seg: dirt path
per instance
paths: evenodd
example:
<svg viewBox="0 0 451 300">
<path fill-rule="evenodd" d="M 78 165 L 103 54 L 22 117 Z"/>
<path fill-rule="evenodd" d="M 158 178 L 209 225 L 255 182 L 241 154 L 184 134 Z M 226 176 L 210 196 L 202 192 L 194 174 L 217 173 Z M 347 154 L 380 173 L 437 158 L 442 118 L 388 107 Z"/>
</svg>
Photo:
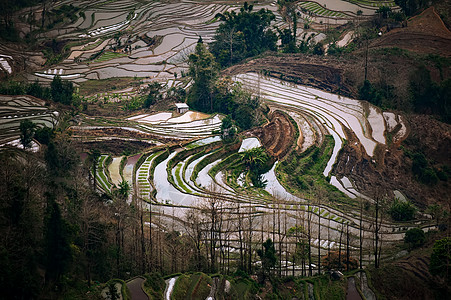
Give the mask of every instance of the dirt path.
<svg viewBox="0 0 451 300">
<path fill-rule="evenodd" d="M 354 277 L 350 277 L 348 280 L 348 285 L 347 289 L 346 300 L 360 300 L 362 299 L 356 288 L 355 283 L 355 279 Z"/>
<path fill-rule="evenodd" d="M 127 287 L 128 287 L 131 293 L 131 299 L 134 300 L 149 300 L 148 296 L 145 294 L 142 288 L 142 284 L 144 283 L 145 279 L 141 277 L 138 277 L 132 280 L 127 283 Z"/>
</svg>

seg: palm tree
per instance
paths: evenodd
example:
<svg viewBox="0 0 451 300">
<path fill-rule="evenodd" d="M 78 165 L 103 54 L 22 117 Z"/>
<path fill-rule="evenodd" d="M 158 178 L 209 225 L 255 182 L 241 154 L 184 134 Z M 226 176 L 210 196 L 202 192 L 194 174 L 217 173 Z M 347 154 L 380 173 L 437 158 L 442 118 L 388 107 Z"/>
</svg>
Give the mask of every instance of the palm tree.
<svg viewBox="0 0 451 300">
<path fill-rule="evenodd" d="M 255 187 L 259 188 L 263 188 L 266 184 L 263 179 L 261 172 L 262 167 L 265 165 L 269 158 L 264 148 L 261 147 L 249 149 L 245 151 L 240 154 L 243 163 L 247 170 L 247 174 L 246 177 L 250 177 Z"/>
<path fill-rule="evenodd" d="M 261 166 L 267 161 L 268 157 L 265 151 L 262 147 L 258 147 L 260 148 L 255 148 L 249 149 L 241 153 L 241 159 L 242 159 L 245 166 L 247 167 L 248 171 L 250 171 L 260 167 Z"/>
<path fill-rule="evenodd" d="M 125 199 L 127 199 L 129 195 L 130 191 L 130 186 L 126 180 L 122 180 L 119 184 L 118 194 L 120 198 Z"/>
</svg>

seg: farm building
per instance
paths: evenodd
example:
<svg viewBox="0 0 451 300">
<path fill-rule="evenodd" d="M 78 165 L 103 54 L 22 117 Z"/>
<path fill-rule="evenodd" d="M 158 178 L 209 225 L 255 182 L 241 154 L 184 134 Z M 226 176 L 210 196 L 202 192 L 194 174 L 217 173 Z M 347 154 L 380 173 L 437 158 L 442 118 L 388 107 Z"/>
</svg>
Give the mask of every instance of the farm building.
<svg viewBox="0 0 451 300">
<path fill-rule="evenodd" d="M 189 106 L 185 103 L 176 103 L 175 106 L 176 104 L 177 112 L 181 114 L 182 114 L 188 111 L 189 110 Z"/>
</svg>

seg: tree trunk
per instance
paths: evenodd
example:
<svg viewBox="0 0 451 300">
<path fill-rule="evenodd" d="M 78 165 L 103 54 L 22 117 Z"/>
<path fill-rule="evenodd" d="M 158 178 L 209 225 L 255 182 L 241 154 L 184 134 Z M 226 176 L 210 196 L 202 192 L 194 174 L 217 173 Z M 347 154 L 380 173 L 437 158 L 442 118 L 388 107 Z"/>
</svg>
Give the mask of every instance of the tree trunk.
<svg viewBox="0 0 451 300">
<path fill-rule="evenodd" d="M 358 199 L 360 200 L 360 209 L 359 228 L 359 268 L 362 269 L 363 265 L 362 261 L 363 259 L 363 227 L 362 229 L 363 223 L 363 206 L 362 199 Z"/>
<path fill-rule="evenodd" d="M 320 197 L 317 199 L 319 200 L 318 211 L 318 273 L 320 276 L 321 272 L 321 218 Z"/>
<path fill-rule="evenodd" d="M 339 265 L 339 270 L 341 270 L 342 258 L 341 259 L 342 249 L 342 238 L 344 226 L 343 225 L 343 220 L 342 220 L 340 232 L 339 245 L 339 251 L 338 255 L 339 255 L 338 261 Z"/>
<path fill-rule="evenodd" d="M 312 269 L 311 246 L 311 218 L 310 203 L 310 199 L 308 199 L 307 213 L 308 231 L 308 253 L 309 271 L 309 276 L 312 276 Z"/>
</svg>

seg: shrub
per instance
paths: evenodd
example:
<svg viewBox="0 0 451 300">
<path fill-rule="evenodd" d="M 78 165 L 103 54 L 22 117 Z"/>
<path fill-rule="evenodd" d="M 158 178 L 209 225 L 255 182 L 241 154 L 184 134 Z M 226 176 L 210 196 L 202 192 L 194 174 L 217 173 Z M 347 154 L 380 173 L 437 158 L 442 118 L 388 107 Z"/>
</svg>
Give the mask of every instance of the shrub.
<svg viewBox="0 0 451 300">
<path fill-rule="evenodd" d="M 369 80 L 365 80 L 363 84 L 359 89 L 359 98 L 365 100 L 366 100 L 373 104 L 378 106 L 380 105 L 382 101 L 382 97 L 378 90 L 373 86 Z"/>
<path fill-rule="evenodd" d="M 440 240 L 435 241 L 433 248 L 433 252 L 431 255 L 430 263 L 429 267 L 431 274 L 440 276 L 445 278 L 449 283 L 451 270 L 450 266 L 451 258 L 451 237 L 447 237 Z"/>
<path fill-rule="evenodd" d="M 404 243 L 408 245 L 410 250 L 411 249 L 418 248 L 424 244 L 426 240 L 426 236 L 423 230 L 419 228 L 412 228 L 407 231 L 404 238 Z"/>
<path fill-rule="evenodd" d="M 54 136 L 54 132 L 52 128 L 45 126 L 44 127 L 38 128 L 35 132 L 34 138 L 40 143 L 43 144 L 48 145 Z"/>
<path fill-rule="evenodd" d="M 417 210 L 415 206 L 411 203 L 406 201 L 406 202 L 395 199 L 391 206 L 389 210 L 389 213 L 393 219 L 393 220 L 398 221 L 408 221 L 414 219 L 415 214 Z"/>
<path fill-rule="evenodd" d="M 321 264 L 329 270 L 333 269 L 337 270 L 338 269 L 349 271 L 347 269 L 347 267 L 349 263 L 349 270 L 357 269 L 358 267 L 358 261 L 354 258 L 350 257 L 348 263 L 347 259 L 347 256 L 345 252 L 341 252 L 340 256 L 338 251 L 331 251 L 329 254 L 324 256 L 321 261 Z"/>
<path fill-rule="evenodd" d="M 439 178 L 437 175 L 435 170 L 428 166 L 428 162 L 426 158 L 423 153 L 414 153 L 412 159 L 413 160 L 412 165 L 412 171 L 416 177 L 421 183 L 433 185 L 437 184 Z"/>
</svg>

